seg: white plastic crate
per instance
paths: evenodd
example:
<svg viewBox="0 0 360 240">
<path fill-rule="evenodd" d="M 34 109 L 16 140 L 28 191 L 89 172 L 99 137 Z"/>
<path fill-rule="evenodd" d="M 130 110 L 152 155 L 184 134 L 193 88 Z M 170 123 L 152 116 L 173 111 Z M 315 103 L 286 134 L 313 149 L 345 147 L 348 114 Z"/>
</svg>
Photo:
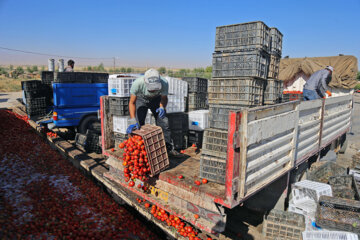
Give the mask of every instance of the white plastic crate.
<svg viewBox="0 0 360 240">
<path fill-rule="evenodd" d="M 293 200 L 292 199 L 289 203 L 288 211 L 298 213 L 304 215 L 306 218 L 306 216 L 310 217 L 314 219 L 315 218 L 316 206 L 316 202 L 308 197 L 304 197 L 306 198 L 299 199 L 295 204 Z"/>
<path fill-rule="evenodd" d="M 166 76 L 167 77 L 163 77 L 167 80 L 169 87 L 169 91 L 167 92 L 171 95 L 181 96 L 186 97 L 188 96 L 188 84 L 187 82 L 177 78 L 174 78 Z"/>
<path fill-rule="evenodd" d="M 191 111 L 188 113 L 189 123 L 189 130 L 194 130 L 199 131 L 206 130 L 204 129 L 209 127 L 208 121 L 209 111 L 210 110 L 197 110 L 195 111 Z"/>
<path fill-rule="evenodd" d="M 307 180 L 303 180 L 294 184 L 292 191 L 292 200 L 295 204 L 302 201 L 305 197 L 309 197 L 317 202 L 322 195 L 328 196 L 332 196 L 332 190 L 330 185 L 328 184 Z"/>
<path fill-rule="evenodd" d="M 180 112 L 185 112 L 186 103 L 185 98 L 186 97 L 173 95 L 168 95 L 168 103 L 166 107 L 166 111 L 167 113 Z"/>
<path fill-rule="evenodd" d="M 360 171 L 355 169 L 349 169 L 349 175 L 353 175 L 356 182 L 360 182 Z"/>
<path fill-rule="evenodd" d="M 358 236 L 355 234 L 350 232 L 334 231 L 304 231 L 302 234 L 303 240 L 348 240 L 358 240 Z"/>
<path fill-rule="evenodd" d="M 108 92 L 109 96 L 124 97 L 130 97 L 130 90 L 133 83 L 136 79 L 136 77 L 115 77 L 120 75 L 110 75 L 109 79 L 108 80 Z"/>
<path fill-rule="evenodd" d="M 115 116 L 114 114 L 113 119 L 113 131 L 119 133 L 126 134 L 126 131 L 128 127 L 130 124 L 130 116 Z"/>
</svg>

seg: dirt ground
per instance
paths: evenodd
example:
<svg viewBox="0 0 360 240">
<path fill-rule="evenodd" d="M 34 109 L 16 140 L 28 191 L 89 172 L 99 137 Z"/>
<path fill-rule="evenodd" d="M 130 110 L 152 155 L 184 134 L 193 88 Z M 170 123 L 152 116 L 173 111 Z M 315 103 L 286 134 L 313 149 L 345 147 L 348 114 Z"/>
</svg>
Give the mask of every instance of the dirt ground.
<svg viewBox="0 0 360 240">
<path fill-rule="evenodd" d="M 22 98 L 22 92 L 0 92 L 0 109 L 5 108 L 11 108 L 14 106 L 14 102 L 15 104 L 17 98 Z"/>
</svg>

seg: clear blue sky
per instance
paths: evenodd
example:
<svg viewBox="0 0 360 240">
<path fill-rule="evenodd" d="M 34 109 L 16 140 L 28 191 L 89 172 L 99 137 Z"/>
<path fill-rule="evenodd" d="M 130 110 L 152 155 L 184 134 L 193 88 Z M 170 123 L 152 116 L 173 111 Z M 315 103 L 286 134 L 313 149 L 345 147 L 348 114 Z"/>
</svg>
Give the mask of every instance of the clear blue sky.
<svg viewBox="0 0 360 240">
<path fill-rule="evenodd" d="M 40 0 L 0 0 L 0 47 L 4 47 L 37 52 L 50 53 L 67 56 L 92 57 L 117 57 L 117 66 L 192 67 L 203 67 L 211 65 L 214 48 L 216 26 L 261 20 L 271 27 L 276 27 L 284 34 L 283 47 L 283 56 L 297 57 L 330 56 L 341 54 L 360 56 L 360 0 L 309 0 L 297 1 L 293 0 L 245 1 L 238 0 L 228 1 L 199 1 L 193 0 L 171 1 L 119 0 L 115 1 L 67 0 L 58 1 Z M 18 63 L 25 64 L 46 64 L 49 57 L 23 54 L 0 50 L 0 64 Z M 88 60 L 75 58 L 77 64 L 82 65 L 103 63 L 107 65 L 113 64 L 111 60 Z"/>
</svg>

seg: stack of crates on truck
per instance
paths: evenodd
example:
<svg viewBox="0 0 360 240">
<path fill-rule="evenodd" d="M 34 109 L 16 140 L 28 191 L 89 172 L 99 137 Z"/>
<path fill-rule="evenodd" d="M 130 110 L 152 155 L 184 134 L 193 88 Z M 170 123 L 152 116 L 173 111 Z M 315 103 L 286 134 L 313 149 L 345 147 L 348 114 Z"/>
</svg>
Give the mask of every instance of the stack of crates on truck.
<svg viewBox="0 0 360 240">
<path fill-rule="evenodd" d="M 29 117 L 37 116 L 39 117 L 44 116 L 48 113 L 48 109 L 51 103 L 52 99 L 52 90 L 50 86 L 46 84 L 43 84 L 42 81 L 38 80 L 30 80 L 28 81 L 23 81 L 21 82 L 23 91 L 23 101 L 26 106 L 26 110 Z"/>
<path fill-rule="evenodd" d="M 110 113 L 113 119 L 113 128 L 115 145 L 116 149 L 120 143 L 127 139 L 126 131 L 130 123 L 129 105 L 130 97 L 130 90 L 134 81 L 136 80 L 137 76 L 135 75 L 129 75 L 113 74 L 109 75 L 108 82 L 109 104 Z M 149 120 L 151 117 L 151 113 L 148 113 L 146 122 L 150 124 Z"/>
<path fill-rule="evenodd" d="M 189 128 L 188 137 L 188 142 L 190 146 L 194 144 L 198 147 L 202 149 L 202 142 L 203 138 L 204 130 L 209 127 L 208 119 L 209 115 L 209 110 L 195 110 L 197 111 L 192 111 L 188 112 L 188 124 Z"/>
<path fill-rule="evenodd" d="M 177 113 L 168 113 L 167 115 L 171 137 L 175 150 L 179 150 L 187 148 L 188 138 L 188 131 L 189 127 L 188 120 L 188 114 L 183 112 L 179 112 Z"/>
<path fill-rule="evenodd" d="M 209 128 L 205 130 L 203 138 L 203 148 L 200 165 L 200 176 L 219 183 L 225 184 L 225 177 L 227 153 L 227 139 L 229 111 L 233 111 L 240 110 L 244 108 L 259 106 L 263 104 L 263 99 L 265 84 L 267 78 L 270 59 L 270 28 L 261 21 L 216 27 L 215 50 L 213 54 L 213 69 L 212 78 L 209 82 L 208 92 L 209 106 Z"/>
<path fill-rule="evenodd" d="M 208 96 L 207 92 L 208 86 L 208 80 L 204 78 L 194 77 L 185 77 L 182 79 L 188 83 L 188 93 L 189 91 L 187 102 L 187 110 L 188 112 L 202 109 L 208 109 Z"/>
<path fill-rule="evenodd" d="M 186 108 L 186 99 L 188 95 L 188 83 L 180 79 L 167 76 L 166 75 L 165 79 L 168 83 L 169 88 L 168 95 L 168 101 L 166 109 L 166 112 L 169 113 L 185 112 Z"/>
<path fill-rule="evenodd" d="M 278 103 L 281 102 L 282 97 L 283 83 L 282 81 L 278 79 L 279 73 L 280 61 L 282 53 L 282 43 L 283 35 L 278 29 L 273 27 L 274 28 L 270 28 L 270 51 L 269 49 L 270 59 L 269 66 L 266 84 L 264 94 L 263 100 L 265 105 Z"/>
</svg>

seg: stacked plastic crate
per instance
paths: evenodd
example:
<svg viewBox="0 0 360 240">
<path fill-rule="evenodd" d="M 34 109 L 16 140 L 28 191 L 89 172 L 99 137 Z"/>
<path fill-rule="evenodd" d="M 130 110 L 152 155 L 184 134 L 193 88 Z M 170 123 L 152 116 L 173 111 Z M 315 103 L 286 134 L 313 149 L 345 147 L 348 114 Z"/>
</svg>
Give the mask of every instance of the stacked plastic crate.
<svg viewBox="0 0 360 240">
<path fill-rule="evenodd" d="M 37 116 L 44 116 L 48 113 L 47 108 L 48 108 L 50 104 L 50 100 L 52 91 L 51 92 L 51 87 L 45 84 L 38 80 L 30 80 L 28 81 L 23 81 L 21 82 L 23 91 L 23 101 L 26 106 L 26 109 L 27 113 L 30 117 Z"/>
<path fill-rule="evenodd" d="M 188 92 L 189 92 L 187 100 L 187 112 L 204 109 L 208 109 L 208 97 L 207 93 L 208 85 L 208 79 L 196 77 L 185 77 L 182 79 L 188 83 Z"/>
<path fill-rule="evenodd" d="M 265 105 L 269 104 L 273 104 L 281 102 L 283 89 L 283 82 L 279 80 L 279 71 L 280 61 L 282 53 L 282 42 L 283 36 L 281 32 L 276 28 L 271 28 L 270 31 L 270 60 L 268 74 L 265 88 L 264 93 L 264 103 Z"/>
<path fill-rule="evenodd" d="M 188 83 L 180 79 L 166 76 L 165 79 L 168 83 L 169 88 L 168 95 L 168 103 L 166 109 L 167 113 L 185 112 L 186 108 L 186 99 L 188 95 Z"/>
<path fill-rule="evenodd" d="M 216 27 L 215 50 L 213 54 L 213 69 L 212 78 L 209 82 L 208 90 L 209 112 L 209 128 L 204 131 L 203 144 L 200 166 L 200 176 L 219 183 L 225 184 L 226 169 L 227 149 L 228 121 L 229 111 L 235 111 L 245 108 L 258 106 L 263 104 L 263 94 L 266 80 L 268 76 L 268 71 L 270 59 L 270 28 L 261 21 Z"/>
<path fill-rule="evenodd" d="M 129 110 L 130 90 L 133 83 L 136 79 L 136 76 L 131 76 L 114 74 L 109 76 L 108 83 L 109 103 L 110 113 L 113 118 L 113 127 L 115 143 L 115 146 L 118 147 L 119 143 L 127 139 L 126 131 L 128 126 L 130 125 L 130 121 Z"/>
</svg>

